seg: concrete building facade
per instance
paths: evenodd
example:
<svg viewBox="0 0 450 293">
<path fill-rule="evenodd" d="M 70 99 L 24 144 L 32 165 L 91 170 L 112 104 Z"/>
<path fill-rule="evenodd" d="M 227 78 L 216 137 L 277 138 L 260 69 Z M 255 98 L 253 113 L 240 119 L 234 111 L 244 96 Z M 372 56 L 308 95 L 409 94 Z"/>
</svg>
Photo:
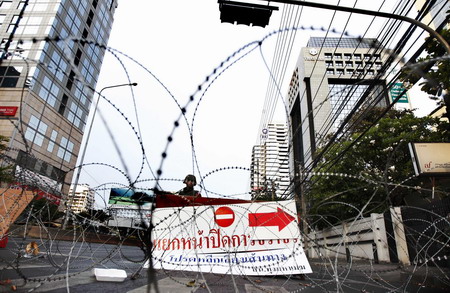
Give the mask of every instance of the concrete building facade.
<svg viewBox="0 0 450 293">
<path fill-rule="evenodd" d="M 94 208 L 94 203 L 95 191 L 88 186 L 90 185 L 83 184 L 79 184 L 75 186 L 72 185 L 69 191 L 69 194 L 73 194 L 73 198 L 71 198 L 70 204 L 70 208 L 73 213 L 79 213 L 87 211 Z M 75 187 L 75 190 L 72 189 Z"/>
<path fill-rule="evenodd" d="M 311 37 L 306 47 L 302 48 L 291 80 L 287 97 L 287 104 L 289 108 L 292 130 L 290 134 L 293 145 L 291 156 L 291 168 L 298 176 L 300 169 L 312 168 L 317 148 L 325 143 L 328 134 L 337 132 L 355 108 L 360 108 L 387 105 L 389 97 L 384 80 L 380 79 L 379 74 L 382 70 L 388 55 L 376 39 L 334 38 Z"/>
<path fill-rule="evenodd" d="M 288 197 L 290 194 L 289 150 L 288 131 L 285 123 L 270 123 L 263 129 L 261 137 L 261 145 L 254 145 L 252 152 L 251 175 L 251 180 L 252 198 L 263 198 L 267 199 L 284 198 Z"/>
<path fill-rule="evenodd" d="M 0 134 L 9 138 L 9 151 L 2 164 L 15 164 L 17 179 L 21 184 L 32 185 L 40 189 L 64 195 L 68 193 L 95 89 L 112 26 L 114 13 L 117 6 L 117 0 L 49 0 L 45 1 L 31 0 L 27 1 L 13 0 L 0 2 L 0 30 L 2 57 L 0 67 L 0 111 L 9 113 L 0 117 Z"/>
</svg>

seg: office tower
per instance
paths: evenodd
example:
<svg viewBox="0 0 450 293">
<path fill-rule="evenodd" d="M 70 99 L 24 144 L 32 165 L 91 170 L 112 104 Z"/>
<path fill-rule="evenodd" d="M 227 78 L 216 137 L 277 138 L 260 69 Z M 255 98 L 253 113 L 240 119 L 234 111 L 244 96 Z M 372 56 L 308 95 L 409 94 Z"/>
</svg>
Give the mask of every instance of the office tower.
<svg viewBox="0 0 450 293">
<path fill-rule="evenodd" d="M 83 184 L 79 184 L 75 186 L 75 190 L 73 190 L 74 186 L 72 185 L 70 188 L 69 193 L 74 195 L 70 203 L 70 208 L 73 213 L 78 213 L 85 212 L 92 209 L 94 205 L 94 201 L 95 191 L 88 186 L 90 185 Z"/>
<path fill-rule="evenodd" d="M 67 194 L 71 181 L 94 92 L 105 52 L 105 48 L 95 44 L 106 45 L 112 28 L 114 12 L 117 6 L 117 0 L 28 0 L 0 1 L 0 20 L 2 24 L 0 28 L 2 56 L 0 67 L 0 109 L 3 114 L 0 121 L 0 134 L 9 138 L 8 159 L 4 158 L 3 164 L 14 164 L 17 180 L 22 185 L 28 185 L 57 194 Z"/>
<path fill-rule="evenodd" d="M 383 67 L 387 57 L 381 44 L 375 39 L 339 38 L 333 38 L 311 37 L 306 48 L 302 48 L 290 84 L 287 100 L 292 125 L 293 157 L 291 168 L 297 175 L 304 167 L 307 171 L 313 166 L 313 162 L 317 148 L 324 145 L 327 134 L 338 132 L 340 128 L 355 109 L 369 108 L 375 106 L 385 106 L 389 100 L 384 79 L 380 79 L 378 74 Z"/>
<path fill-rule="evenodd" d="M 429 23 L 429 26 L 435 30 L 442 25 L 448 27 L 448 20 L 446 20 L 447 12 L 450 8 L 450 1 L 436 1 L 430 10 L 428 14 L 424 17 L 423 22 L 427 24 Z M 423 0 L 419 0 L 414 3 L 419 12 L 425 5 L 430 4 Z"/>
<path fill-rule="evenodd" d="M 261 144 L 254 146 L 252 151 L 251 178 L 252 198 L 257 199 L 268 199 L 285 198 L 290 195 L 289 158 L 289 146 L 287 134 L 287 128 L 285 123 L 270 123 L 262 131 L 261 140 Z"/>
</svg>

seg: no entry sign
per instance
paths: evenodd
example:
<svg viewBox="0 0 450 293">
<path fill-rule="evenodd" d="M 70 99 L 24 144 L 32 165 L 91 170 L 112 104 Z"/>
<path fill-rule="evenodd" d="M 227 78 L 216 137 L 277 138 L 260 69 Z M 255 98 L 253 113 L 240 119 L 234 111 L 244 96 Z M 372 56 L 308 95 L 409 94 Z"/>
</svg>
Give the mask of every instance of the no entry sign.
<svg viewBox="0 0 450 293">
<path fill-rule="evenodd" d="M 214 216 L 216 224 L 221 227 L 228 227 L 233 224 L 235 219 L 235 215 L 232 209 L 228 207 L 219 207 L 215 212 Z"/>
<path fill-rule="evenodd" d="M 282 201 L 278 202 L 265 202 L 234 204 L 218 206 L 213 205 L 193 206 L 178 208 L 156 208 L 152 214 L 153 229 L 152 234 L 152 255 L 154 268 L 159 269 L 179 270 L 225 274 L 258 275 L 303 274 L 312 272 L 302 248 L 296 210 L 295 201 Z"/>
</svg>

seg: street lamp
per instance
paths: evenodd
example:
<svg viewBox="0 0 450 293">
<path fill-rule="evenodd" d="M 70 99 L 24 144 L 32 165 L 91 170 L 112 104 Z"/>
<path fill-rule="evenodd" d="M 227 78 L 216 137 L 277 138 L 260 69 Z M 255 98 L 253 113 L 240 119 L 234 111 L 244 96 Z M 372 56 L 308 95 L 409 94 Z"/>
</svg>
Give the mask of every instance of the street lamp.
<svg viewBox="0 0 450 293">
<path fill-rule="evenodd" d="M 91 121 L 89 127 L 88 131 L 86 134 L 84 146 L 79 161 L 79 167 L 76 174 L 74 183 L 73 184 L 73 189 L 71 195 L 71 197 L 72 201 L 75 195 L 76 189 L 76 188 L 78 184 L 85 155 L 87 149 L 87 145 L 89 141 L 91 132 L 96 114 L 101 95 L 104 90 L 118 87 L 129 86 L 137 86 L 137 83 L 127 83 L 125 84 L 120 84 L 109 86 L 102 88 L 98 94 L 97 100 L 96 100 Z M 65 229 L 67 225 L 68 220 L 69 204 L 66 209 L 65 219 L 64 220 L 63 229 Z"/>
</svg>

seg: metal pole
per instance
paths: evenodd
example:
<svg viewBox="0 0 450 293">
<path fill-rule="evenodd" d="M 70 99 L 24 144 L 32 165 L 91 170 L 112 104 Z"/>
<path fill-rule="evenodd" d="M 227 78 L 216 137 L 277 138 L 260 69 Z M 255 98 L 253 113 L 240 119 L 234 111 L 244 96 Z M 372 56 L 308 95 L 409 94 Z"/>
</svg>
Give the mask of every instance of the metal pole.
<svg viewBox="0 0 450 293">
<path fill-rule="evenodd" d="M 74 183 L 73 184 L 73 189 L 71 195 L 71 202 L 72 202 L 75 195 L 76 189 L 76 188 L 78 184 L 85 155 L 90 137 L 91 132 L 96 114 L 100 98 L 103 91 L 107 89 L 125 86 L 137 86 L 137 83 L 129 83 L 125 84 L 121 84 L 110 86 L 105 87 L 101 89 L 98 95 L 93 112 L 92 118 L 90 123 L 88 131 L 86 135 L 85 142 L 81 156 L 79 162 L 79 167 L 76 174 Z M 70 204 L 66 206 L 66 211 L 63 225 L 62 229 L 66 229 L 67 224 L 68 220 L 68 216 Z"/>
<path fill-rule="evenodd" d="M 299 171 L 300 187 L 299 185 L 300 191 L 300 195 L 301 215 L 301 219 L 302 227 L 301 227 L 303 234 L 303 241 L 305 253 L 308 253 L 306 252 L 307 250 L 309 245 L 308 240 L 308 225 L 306 221 L 307 212 L 307 208 L 305 195 L 305 191 L 303 187 L 304 181 L 305 179 L 303 166 L 300 166 Z"/>
<path fill-rule="evenodd" d="M 415 19 L 406 16 L 389 13 L 362 9 L 332 5 L 319 3 L 295 0 L 270 0 L 271 2 L 289 4 L 318 8 L 324 9 L 341 11 L 354 13 L 381 17 L 395 19 L 405 21 L 420 27 L 429 33 L 439 41 L 445 49 L 450 56 L 450 46 L 446 40 L 438 33 L 430 27 Z"/>
</svg>

